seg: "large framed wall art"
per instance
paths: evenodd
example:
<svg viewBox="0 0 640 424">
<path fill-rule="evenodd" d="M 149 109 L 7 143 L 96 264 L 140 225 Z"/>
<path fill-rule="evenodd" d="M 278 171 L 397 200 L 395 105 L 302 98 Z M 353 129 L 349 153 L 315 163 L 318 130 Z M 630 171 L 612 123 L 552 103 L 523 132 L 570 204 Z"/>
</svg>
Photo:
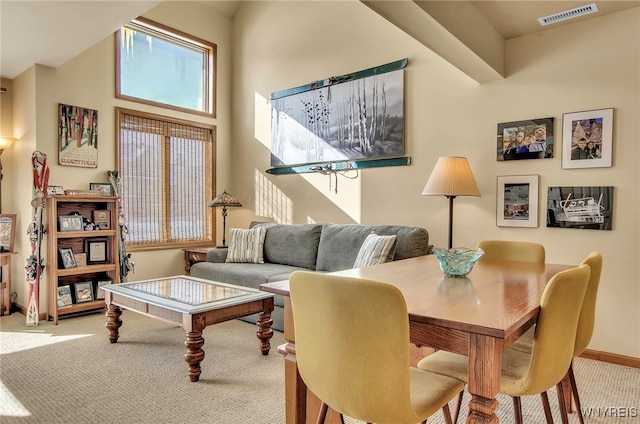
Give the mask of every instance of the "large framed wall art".
<svg viewBox="0 0 640 424">
<path fill-rule="evenodd" d="M 308 85 L 271 94 L 271 167 L 293 167 L 302 165 L 399 157 L 404 154 L 404 70 L 407 59 L 346 75 L 314 82 Z"/>
<path fill-rule="evenodd" d="M 69 166 L 97 168 L 98 164 L 98 114 L 97 110 L 63 104 L 59 104 L 58 132 L 59 144 L 59 164 Z"/>
<path fill-rule="evenodd" d="M 591 186 L 577 187 L 549 187 L 547 201 L 547 227 L 602 230 L 612 230 L 613 205 L 613 186 Z"/>
</svg>

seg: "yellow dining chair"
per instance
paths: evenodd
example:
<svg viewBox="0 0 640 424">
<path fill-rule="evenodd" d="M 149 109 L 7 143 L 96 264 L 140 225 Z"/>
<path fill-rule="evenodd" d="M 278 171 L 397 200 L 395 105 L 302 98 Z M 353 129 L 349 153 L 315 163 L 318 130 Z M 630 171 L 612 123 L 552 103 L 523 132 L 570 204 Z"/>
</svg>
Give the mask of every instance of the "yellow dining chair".
<svg viewBox="0 0 640 424">
<path fill-rule="evenodd" d="M 547 284 L 542 295 L 531 352 L 527 353 L 509 349 L 505 350 L 502 357 L 502 372 L 500 382 L 500 393 L 512 396 L 516 423 L 522 424 L 521 396 L 542 394 L 547 421 L 552 420 L 546 391 L 555 385 L 557 387 L 559 400 L 564 398 L 561 381 L 567 372 L 573 357 L 578 321 L 590 274 L 590 269 L 588 265 L 581 266 L 557 273 Z M 442 351 L 438 351 L 423 359 L 418 364 L 419 368 L 456 378 L 468 383 L 468 356 Z M 568 423 L 564 402 L 560 401 L 561 416 L 564 423 Z"/>
<path fill-rule="evenodd" d="M 583 302 L 578 323 L 573 357 L 577 357 L 584 352 L 590 342 L 594 329 L 596 301 L 602 269 L 602 255 L 596 251 L 592 251 L 581 263 L 581 265 L 589 265 L 591 272 L 587 290 Z M 580 400 L 572 365 L 570 364 L 568 372 L 569 379 L 578 417 L 580 423 L 584 424 L 584 418 L 582 413 Z M 533 331 L 530 330 L 517 340 L 509 349 L 527 353 L 531 352 L 533 340 Z"/>
<path fill-rule="evenodd" d="M 343 415 L 371 423 L 384 424 L 414 424 L 422 422 L 442 408 L 446 423 L 452 423 L 448 404 L 465 386 L 460 380 L 410 367 L 408 312 L 403 295 L 396 287 L 388 283 L 302 271 L 297 271 L 290 276 L 290 292 L 294 322 L 297 367 L 306 386 L 323 402 L 317 423 L 324 423 L 328 407 Z"/>
<path fill-rule="evenodd" d="M 541 263 L 545 263 L 545 249 L 543 245 L 531 242 L 495 240 L 486 240 L 478 242 L 477 247 L 483 249 L 485 253 L 480 260 L 499 259 L 509 261 L 515 261 Z"/>
</svg>

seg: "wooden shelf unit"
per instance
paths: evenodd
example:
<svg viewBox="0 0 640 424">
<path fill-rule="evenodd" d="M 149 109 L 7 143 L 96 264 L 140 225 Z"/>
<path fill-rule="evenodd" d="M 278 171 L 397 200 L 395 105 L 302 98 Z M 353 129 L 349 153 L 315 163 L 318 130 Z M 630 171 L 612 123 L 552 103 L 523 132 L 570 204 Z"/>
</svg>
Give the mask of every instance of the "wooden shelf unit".
<svg viewBox="0 0 640 424">
<path fill-rule="evenodd" d="M 75 297 L 74 284 L 91 281 L 94 300 L 98 294 L 97 281 L 102 280 L 110 280 L 115 284 L 120 282 L 118 221 L 117 212 L 117 198 L 112 196 L 52 196 L 47 198 L 46 214 L 47 242 L 47 271 L 48 275 L 47 296 L 48 302 L 47 317 L 57 325 L 59 316 L 87 311 L 104 309 L 106 305 L 103 299 L 78 303 Z M 64 269 L 60 261 L 59 248 L 71 248 L 74 254 L 85 253 L 86 240 L 103 239 L 107 240 L 106 262 Z M 94 221 L 93 214 L 94 210 L 109 210 L 110 229 L 106 229 L 82 231 L 59 231 L 58 216 L 67 216 L 77 212 L 90 221 Z M 69 285 L 74 303 L 70 306 L 58 307 L 58 287 Z"/>
</svg>

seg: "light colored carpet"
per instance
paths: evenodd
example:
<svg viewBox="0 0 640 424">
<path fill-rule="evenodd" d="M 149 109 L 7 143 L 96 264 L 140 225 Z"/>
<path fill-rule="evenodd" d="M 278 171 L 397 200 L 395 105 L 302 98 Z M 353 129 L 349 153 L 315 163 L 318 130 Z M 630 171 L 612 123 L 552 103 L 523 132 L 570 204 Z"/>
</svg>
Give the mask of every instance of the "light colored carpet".
<svg viewBox="0 0 640 424">
<path fill-rule="evenodd" d="M 58 327 L 47 321 L 36 327 L 25 327 L 25 317 L 18 313 L 0 318 L 0 418 L 1 424 L 28 423 L 200 423 L 233 424 L 256 423 L 272 424 L 284 423 L 284 363 L 276 348 L 285 341 L 281 333 L 275 331 L 269 356 L 260 355 L 255 325 L 240 321 L 232 321 L 206 328 L 204 332 L 206 357 L 202 363 L 202 373 L 199 383 L 190 383 L 187 374 L 188 367 L 183 358 L 185 333 L 181 328 L 125 310 L 118 344 L 109 344 L 103 313 L 60 320 Z M 640 370 L 579 358 L 574 365 L 584 408 L 600 408 L 598 416 L 585 418 L 588 424 L 627 424 L 640 422 Z M 545 423 L 539 397 L 523 398 L 524 419 L 527 424 Z M 500 397 L 498 415 L 502 423 L 513 423 L 511 398 Z M 443 421 L 440 413 L 428 420 L 430 424 L 439 424 Z M 611 417 L 613 410 L 618 415 L 626 411 L 635 417 Z M 558 407 L 554 391 L 549 395 L 553 409 Z M 572 414 L 570 423 L 578 423 L 576 415 Z M 469 398 L 465 397 L 463 414 Z M 360 422 L 347 418 L 349 424 Z"/>
</svg>

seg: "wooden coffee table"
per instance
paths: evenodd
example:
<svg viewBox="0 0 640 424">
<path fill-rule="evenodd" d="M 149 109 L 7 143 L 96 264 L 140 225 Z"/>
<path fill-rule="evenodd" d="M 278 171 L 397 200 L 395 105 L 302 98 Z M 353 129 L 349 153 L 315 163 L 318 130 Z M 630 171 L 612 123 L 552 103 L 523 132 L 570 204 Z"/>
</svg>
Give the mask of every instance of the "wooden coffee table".
<svg viewBox="0 0 640 424">
<path fill-rule="evenodd" d="M 128 283 L 100 286 L 105 292 L 105 301 L 107 305 L 107 319 L 106 326 L 109 331 L 109 339 L 111 343 L 116 343 L 119 337 L 119 328 L 122 324 L 120 317 L 123 308 L 181 326 L 186 330 L 186 352 L 184 357 L 189 366 L 189 377 L 192 382 L 198 381 L 201 373 L 200 363 L 204 358 L 202 330 L 207 326 L 253 314 L 259 313 L 257 336 L 260 341 L 260 349 L 263 355 L 268 355 L 270 348 L 270 340 L 273 334 L 271 314 L 274 307 L 274 295 L 257 290 L 188 276 L 173 276 L 164 278 Z"/>
</svg>

